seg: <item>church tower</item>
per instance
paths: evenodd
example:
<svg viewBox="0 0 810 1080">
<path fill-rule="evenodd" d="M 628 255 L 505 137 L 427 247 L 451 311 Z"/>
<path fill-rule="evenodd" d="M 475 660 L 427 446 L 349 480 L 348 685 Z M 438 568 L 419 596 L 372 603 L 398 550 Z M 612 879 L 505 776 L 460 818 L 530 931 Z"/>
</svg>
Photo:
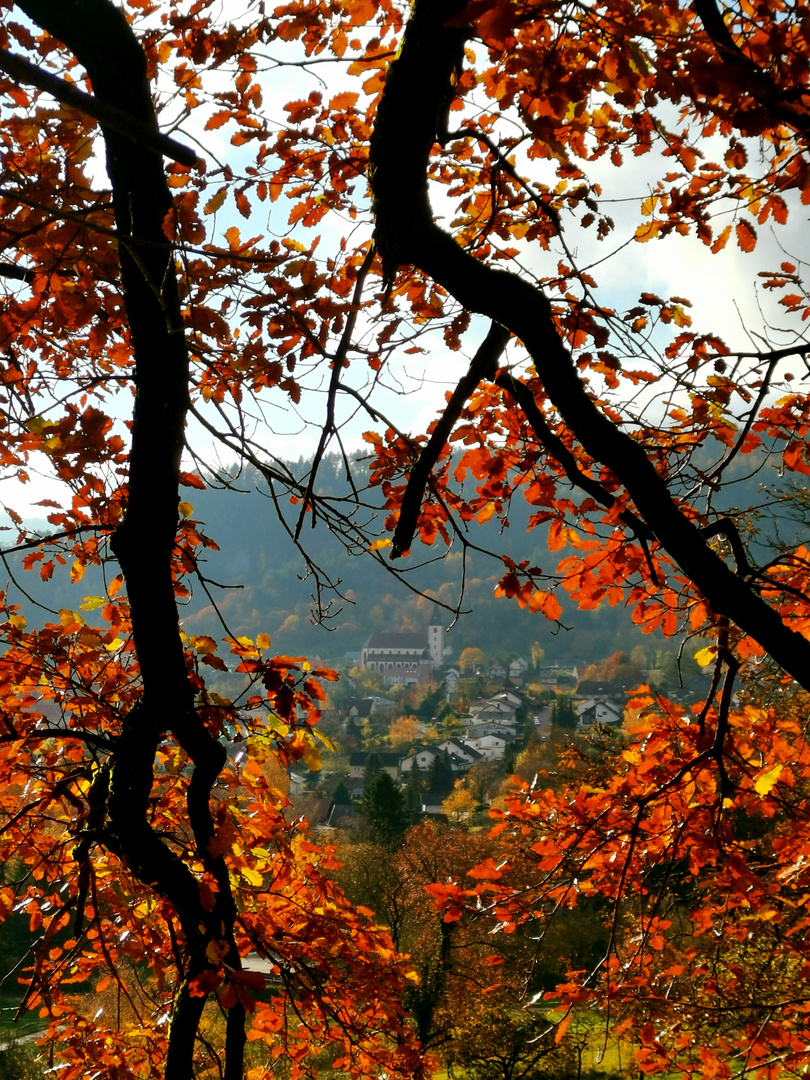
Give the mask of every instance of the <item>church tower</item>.
<svg viewBox="0 0 810 1080">
<path fill-rule="evenodd" d="M 444 628 L 440 621 L 438 609 L 434 608 L 428 628 L 428 656 L 430 660 L 432 670 L 437 670 L 443 666 L 443 648 Z"/>
</svg>

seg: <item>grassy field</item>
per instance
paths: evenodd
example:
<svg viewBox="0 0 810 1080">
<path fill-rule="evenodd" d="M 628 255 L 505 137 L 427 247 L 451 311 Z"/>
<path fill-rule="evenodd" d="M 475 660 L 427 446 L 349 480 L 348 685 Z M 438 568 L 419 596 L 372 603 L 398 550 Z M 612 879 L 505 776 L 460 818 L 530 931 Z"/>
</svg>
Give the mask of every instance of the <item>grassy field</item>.
<svg viewBox="0 0 810 1080">
<path fill-rule="evenodd" d="M 20 1001 L 20 996 L 0 995 L 0 1046 L 1 1046 L 43 1029 L 45 1024 L 37 1015 L 27 1014 L 16 1023 L 14 1021 Z"/>
</svg>

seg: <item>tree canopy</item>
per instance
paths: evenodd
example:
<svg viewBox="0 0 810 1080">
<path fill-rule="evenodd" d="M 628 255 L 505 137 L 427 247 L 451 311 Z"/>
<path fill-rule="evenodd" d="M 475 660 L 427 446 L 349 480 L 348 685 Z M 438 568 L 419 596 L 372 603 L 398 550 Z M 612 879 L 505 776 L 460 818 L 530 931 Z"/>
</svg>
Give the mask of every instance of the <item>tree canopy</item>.
<svg viewBox="0 0 810 1080">
<path fill-rule="evenodd" d="M 10 553 L 44 581 L 69 572 L 77 603 L 45 611 L 27 601 L 24 579 L 4 591 L 0 670 L 0 858 L 15 874 L 0 887 L 0 915 L 25 912 L 38 938 L 24 976 L 24 1009 L 39 1009 L 63 1047 L 63 1076 L 264 1076 L 252 1045 L 303 1075 L 319 1052 L 352 1076 L 418 1076 L 426 1063 L 405 1004 L 414 973 L 364 908 L 355 909 L 326 874 L 336 859 L 283 818 L 282 766 L 319 763 L 318 712 L 333 672 L 275 652 L 261 624 L 251 636 L 185 634 L 177 610 L 194 588 L 216 598 L 204 557 L 217 543 L 194 513 L 194 491 L 213 483 L 238 488 L 241 465 L 258 470 L 305 560 L 308 527 L 319 523 L 402 578 L 419 553 L 449 552 L 459 583 L 447 619 L 462 610 L 465 556 L 487 519 L 508 527 L 512 501 L 523 498 L 548 532 L 548 560 L 504 558 L 498 593 L 559 627 L 561 588 L 582 608 L 620 604 L 644 631 L 685 635 L 711 674 L 704 701 L 690 709 L 639 691 L 633 740 L 588 760 L 587 782 L 520 788 L 501 813 L 498 856 L 433 890 L 446 925 L 487 904 L 510 929 L 545 922 L 584 895 L 608 904 L 610 933 L 603 960 L 560 985 L 564 1008 L 597 1005 L 640 1034 L 642 1071 L 761 1076 L 807 1067 L 810 1013 L 806 982 L 807 758 L 801 689 L 810 690 L 808 552 L 799 535 L 806 516 L 808 296 L 793 226 L 810 198 L 808 51 L 810 18 L 803 2 L 488 0 L 247 0 L 236 17 L 211 0 L 2 0 L 2 248 L 0 447 Z M 650 292 L 634 255 L 684 238 L 709 261 L 731 244 L 747 255 L 774 310 L 745 311 L 747 345 L 730 346 L 721 327 L 692 327 L 688 298 Z M 404 387 L 446 382 L 451 359 L 459 377 L 437 390 L 423 431 L 379 401 L 406 409 Z M 299 423 L 319 430 L 310 472 L 297 476 L 279 448 Z M 328 449 L 343 454 L 353 494 L 337 500 L 319 492 L 318 467 Z M 120 1007 L 85 1016 L 70 987 L 114 988 Z M 762 505 L 732 508 L 737 469 L 764 477 Z M 338 585 L 309 558 L 316 610 L 325 617 Z M 344 424 L 360 416 L 369 464 L 358 469 Z M 754 264 L 769 227 L 782 227 L 782 252 Z M 226 698 L 206 677 L 229 669 L 245 687 Z M 633 296 L 610 302 L 596 280 L 619 275 Z M 629 195 L 618 180 L 634 161 L 646 169 Z M 637 216 L 627 236 L 616 225 L 620 197 Z M 47 536 L 25 514 L 31 500 L 47 512 Z M 747 542 L 776 506 L 779 528 Z M 46 498 L 29 497 L 40 471 L 51 480 Z M 517 850 L 521 881 L 508 876 Z"/>
</svg>

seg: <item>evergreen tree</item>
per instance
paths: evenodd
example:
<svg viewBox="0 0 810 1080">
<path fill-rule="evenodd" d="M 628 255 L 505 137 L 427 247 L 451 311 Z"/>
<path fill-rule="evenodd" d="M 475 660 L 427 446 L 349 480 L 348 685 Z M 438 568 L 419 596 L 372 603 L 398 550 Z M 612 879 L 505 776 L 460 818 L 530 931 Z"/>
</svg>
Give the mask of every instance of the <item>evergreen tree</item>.
<svg viewBox="0 0 810 1080">
<path fill-rule="evenodd" d="M 404 794 L 406 810 L 409 815 L 411 823 L 415 824 L 422 818 L 422 796 L 420 780 L 417 770 L 412 769 L 409 778 Z"/>
<path fill-rule="evenodd" d="M 561 695 L 556 697 L 552 709 L 552 713 L 551 722 L 553 727 L 568 731 L 572 731 L 576 730 L 577 724 L 577 717 L 572 700 L 569 695 Z"/>
<path fill-rule="evenodd" d="M 441 751 L 433 760 L 428 770 L 427 777 L 427 787 L 430 792 L 449 793 L 453 788 L 455 779 L 447 751 Z"/>
<path fill-rule="evenodd" d="M 415 710 L 416 715 L 421 719 L 425 721 L 429 721 L 438 718 L 444 704 L 444 688 L 441 684 L 431 689 L 429 689 L 420 703 Z"/>
<path fill-rule="evenodd" d="M 361 813 L 364 820 L 365 830 L 370 841 L 392 849 L 398 849 L 411 822 L 402 790 L 387 772 L 380 771 L 364 790 Z"/>
<path fill-rule="evenodd" d="M 364 792 L 368 790 L 371 785 L 376 778 L 382 771 L 382 765 L 379 757 L 376 753 L 372 751 L 367 756 L 364 769 L 363 782 L 363 786 Z"/>
<path fill-rule="evenodd" d="M 332 800 L 337 805 L 351 805 L 352 800 L 350 791 L 345 781 L 341 780 L 337 785 L 332 793 Z"/>
</svg>

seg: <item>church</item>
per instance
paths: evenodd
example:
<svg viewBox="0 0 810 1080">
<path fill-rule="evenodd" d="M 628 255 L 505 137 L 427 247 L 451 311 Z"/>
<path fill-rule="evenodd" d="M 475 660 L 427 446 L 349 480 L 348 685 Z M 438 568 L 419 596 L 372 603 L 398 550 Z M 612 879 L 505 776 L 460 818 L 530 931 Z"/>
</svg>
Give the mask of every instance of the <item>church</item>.
<svg viewBox="0 0 810 1080">
<path fill-rule="evenodd" d="M 410 684 L 427 681 L 435 671 L 442 667 L 444 627 L 433 622 L 428 626 L 426 640 L 420 633 L 381 631 L 372 633 L 361 651 L 360 665 L 363 669 L 377 672 L 387 686 Z"/>
</svg>

